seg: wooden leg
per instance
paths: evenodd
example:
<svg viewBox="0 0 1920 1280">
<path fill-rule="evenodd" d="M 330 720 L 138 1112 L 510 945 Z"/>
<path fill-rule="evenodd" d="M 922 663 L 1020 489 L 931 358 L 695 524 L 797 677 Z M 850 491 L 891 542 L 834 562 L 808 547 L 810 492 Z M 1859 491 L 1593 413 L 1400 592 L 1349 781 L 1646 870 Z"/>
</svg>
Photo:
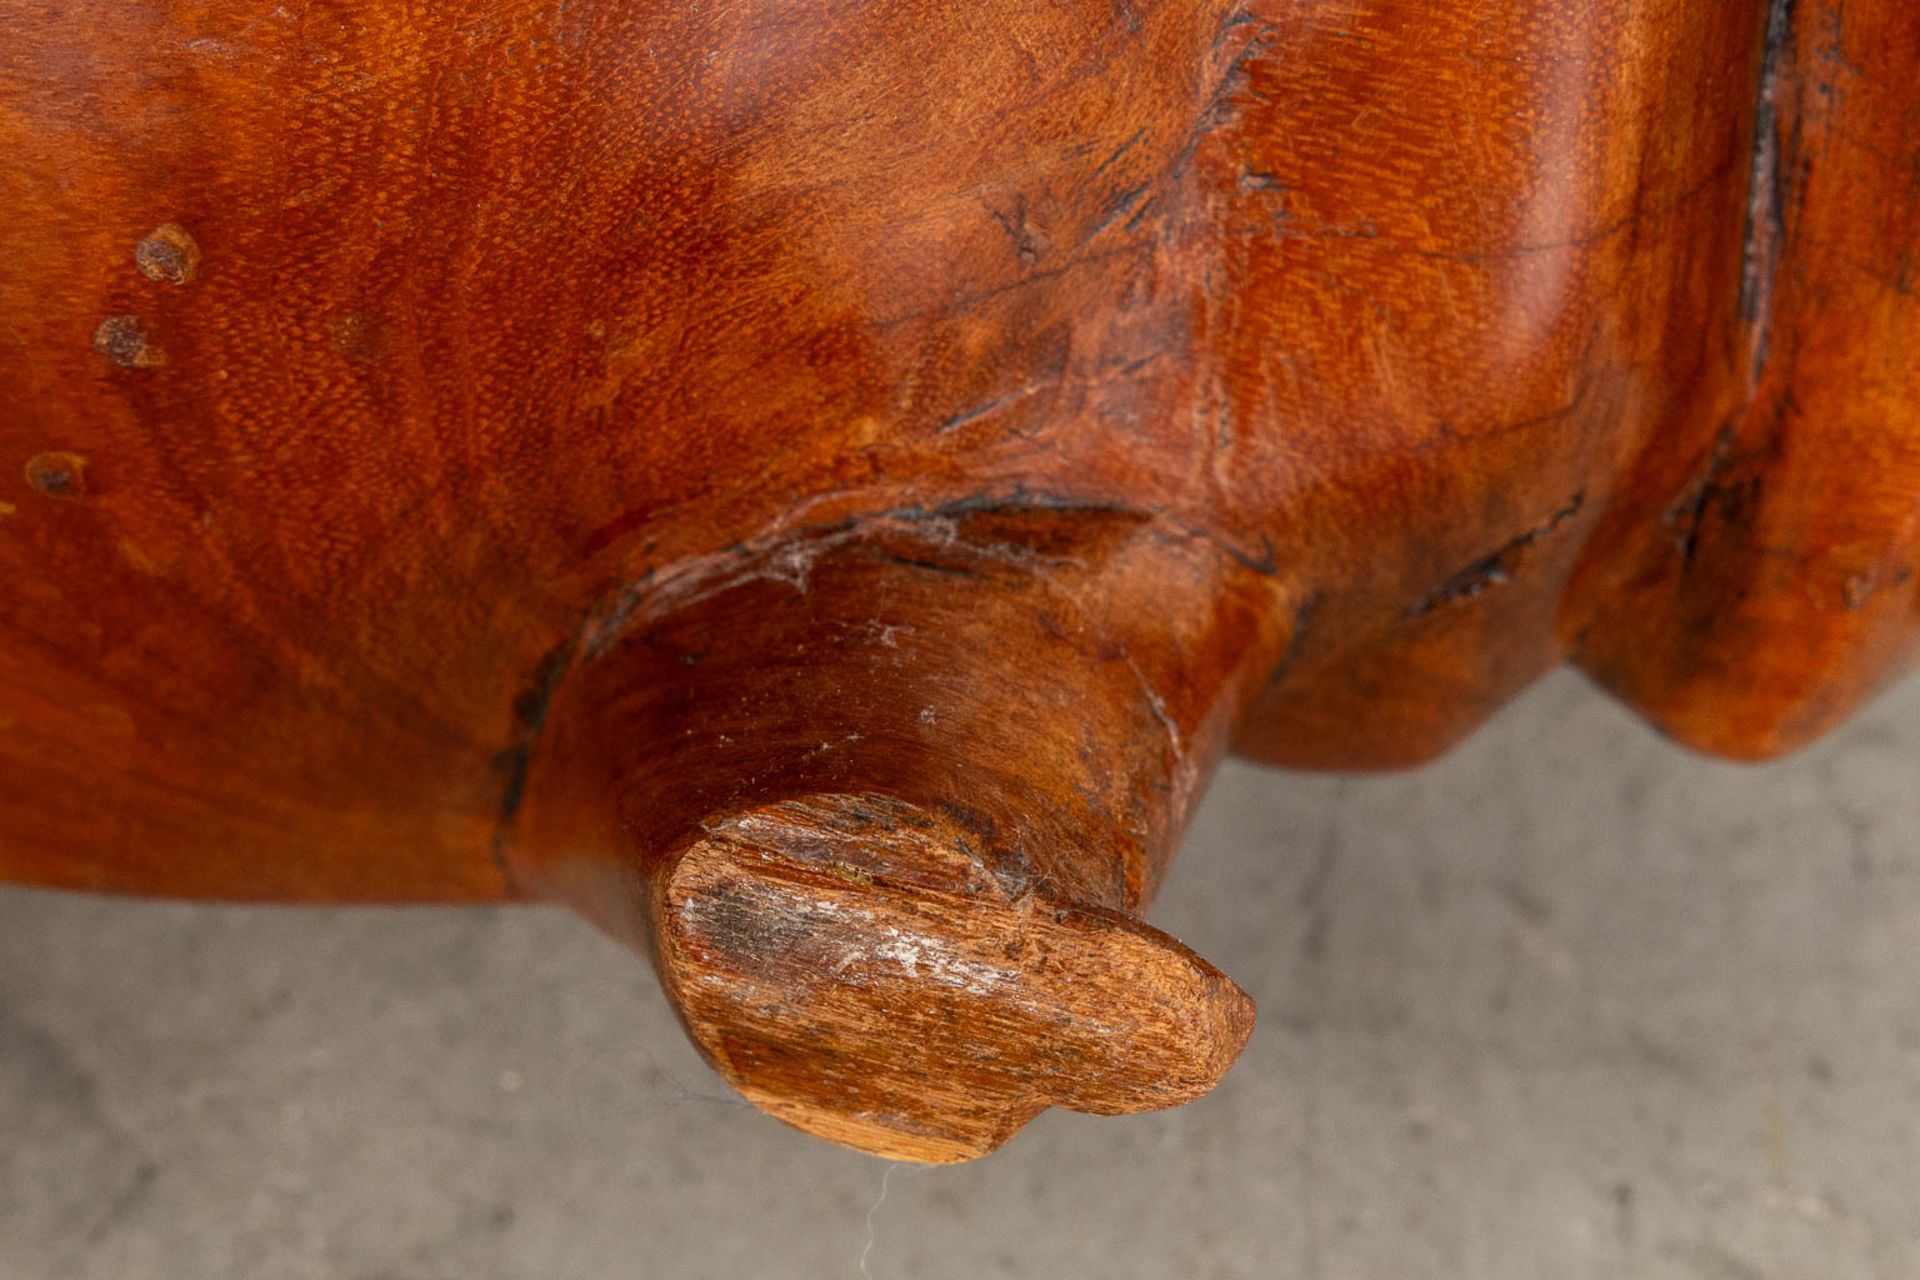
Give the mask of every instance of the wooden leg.
<svg viewBox="0 0 1920 1280">
<path fill-rule="evenodd" d="M 554 697 L 512 850 L 516 874 L 648 949 L 696 1044 L 729 1082 L 766 1111 L 819 1136 L 894 1158 L 947 1162 L 987 1153 L 1048 1105 L 1109 1114 L 1173 1105 L 1205 1093 L 1234 1060 L 1253 1026 L 1251 1000 L 1210 964 L 1140 919 L 1251 676 L 1269 667 L 1282 639 L 1274 576 L 1212 542 L 1141 513 L 1008 502 L 885 515 L 712 558 L 643 586 L 622 615 L 591 627 Z"/>
</svg>

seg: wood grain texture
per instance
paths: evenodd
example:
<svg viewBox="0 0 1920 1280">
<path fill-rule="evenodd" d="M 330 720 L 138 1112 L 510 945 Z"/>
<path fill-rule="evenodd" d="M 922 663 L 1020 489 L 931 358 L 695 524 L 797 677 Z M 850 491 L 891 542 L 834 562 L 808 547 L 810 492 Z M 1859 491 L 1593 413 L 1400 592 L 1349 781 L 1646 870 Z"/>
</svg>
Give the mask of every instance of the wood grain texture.
<svg viewBox="0 0 1920 1280">
<path fill-rule="evenodd" d="M 1914 263 L 1920 231 L 1920 11 L 1898 0 L 1445 0 L 892 3 L 317 3 L 0 1 L 0 878 L 109 892 L 312 901 L 565 901 L 651 953 L 696 1040 L 728 1079 L 775 1114 L 839 1141 L 919 1159 L 985 1151 L 1045 1104 L 1123 1111 L 1193 1096 L 1223 1071 L 1248 1029 L 1244 994 L 1140 919 L 1221 750 L 1307 767 L 1397 767 L 1443 751 L 1536 675 L 1569 656 L 1675 738 L 1728 756 L 1766 756 L 1817 737 L 1913 659 L 1920 476 Z"/>
<path fill-rule="evenodd" d="M 513 877 L 537 895 L 567 901 L 617 935 L 650 950 L 695 1040 L 726 1078 L 769 1111 L 809 1131 L 903 1159 L 950 1160 L 989 1151 L 1048 1103 L 1105 1113 L 1165 1106 L 1203 1093 L 1227 1068 L 1251 1031 L 1252 1005 L 1238 988 L 1183 946 L 1139 922 L 1238 708 L 1287 640 L 1271 574 L 1246 565 L 1213 541 L 1133 511 L 1025 498 L 877 513 L 681 565 L 594 626 L 554 680 L 547 721 L 511 831 Z"/>
</svg>

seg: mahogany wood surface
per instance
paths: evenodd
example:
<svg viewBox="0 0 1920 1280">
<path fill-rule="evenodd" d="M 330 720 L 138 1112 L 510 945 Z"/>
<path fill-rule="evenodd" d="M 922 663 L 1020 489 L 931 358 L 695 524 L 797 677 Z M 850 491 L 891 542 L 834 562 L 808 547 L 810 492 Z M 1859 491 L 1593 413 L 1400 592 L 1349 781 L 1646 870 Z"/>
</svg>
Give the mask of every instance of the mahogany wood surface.
<svg viewBox="0 0 1920 1280">
<path fill-rule="evenodd" d="M 1920 480 L 1920 10 L 1904 0 L 976 0 L 462 0 L 422 7 L 377 0 L 0 0 L 0 880 L 105 892 L 313 902 L 562 900 L 650 953 L 701 1051 L 755 1103 L 821 1136 L 905 1159 L 953 1160 L 991 1149 L 1047 1104 L 1113 1113 L 1192 1098 L 1225 1071 L 1252 1025 L 1244 992 L 1140 918 L 1221 751 L 1320 769 L 1406 766 L 1445 750 L 1538 674 L 1569 657 L 1680 742 L 1739 758 L 1786 751 L 1832 727 L 1913 659 Z"/>
</svg>

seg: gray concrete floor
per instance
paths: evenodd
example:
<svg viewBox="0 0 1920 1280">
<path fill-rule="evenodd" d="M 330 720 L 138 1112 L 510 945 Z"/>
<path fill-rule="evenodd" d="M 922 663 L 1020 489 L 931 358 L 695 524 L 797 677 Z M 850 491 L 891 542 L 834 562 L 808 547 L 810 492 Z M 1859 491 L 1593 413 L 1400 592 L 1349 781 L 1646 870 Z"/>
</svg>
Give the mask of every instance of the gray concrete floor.
<svg viewBox="0 0 1920 1280">
<path fill-rule="evenodd" d="M 1111 1120 L 1052 1113 L 987 1161 L 934 1171 L 887 1165 L 817 1144 L 732 1101 L 692 1054 L 642 964 L 559 911 L 233 909 L 132 903 L 0 890 L 0 1276 L 8 1280 L 448 1280 L 754 1277 L 1301 1277 L 1305 1280 L 1910 1279 L 1920 1267 L 1920 684 L 1908 684 L 1834 739 L 1789 762 L 1754 771 L 1683 756 L 1569 676 L 1547 682 L 1446 762 L 1410 776 L 1332 779 L 1229 766 L 1216 785 L 1154 918 L 1233 974 L 1260 1001 L 1262 1022 L 1243 1061 L 1208 1100 L 1164 1114 Z"/>
</svg>

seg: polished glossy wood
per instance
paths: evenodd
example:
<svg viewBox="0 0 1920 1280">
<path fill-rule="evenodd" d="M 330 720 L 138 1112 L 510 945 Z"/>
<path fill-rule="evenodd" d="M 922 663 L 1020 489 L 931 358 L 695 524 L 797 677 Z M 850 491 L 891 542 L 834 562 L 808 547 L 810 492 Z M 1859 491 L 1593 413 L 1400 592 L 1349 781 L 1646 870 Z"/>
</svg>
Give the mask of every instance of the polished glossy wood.
<svg viewBox="0 0 1920 1280">
<path fill-rule="evenodd" d="M 651 953 L 697 1044 L 756 1103 L 825 1137 L 908 1159 L 957 1159 L 992 1148 L 1045 1104 L 1123 1111 L 1191 1098 L 1224 1072 L 1251 1025 L 1245 993 L 1140 919 L 1220 751 L 1324 769 L 1405 766 L 1445 750 L 1539 673 L 1569 657 L 1681 742 L 1735 757 L 1764 757 L 1815 738 L 1912 661 L 1920 481 L 1915 253 L 1920 237 L 1920 11 L 1900 0 L 1013 3 L 315 3 L 0 3 L 0 878 L 107 892 L 297 901 L 564 901 Z"/>
</svg>

